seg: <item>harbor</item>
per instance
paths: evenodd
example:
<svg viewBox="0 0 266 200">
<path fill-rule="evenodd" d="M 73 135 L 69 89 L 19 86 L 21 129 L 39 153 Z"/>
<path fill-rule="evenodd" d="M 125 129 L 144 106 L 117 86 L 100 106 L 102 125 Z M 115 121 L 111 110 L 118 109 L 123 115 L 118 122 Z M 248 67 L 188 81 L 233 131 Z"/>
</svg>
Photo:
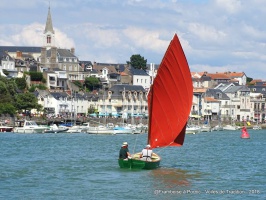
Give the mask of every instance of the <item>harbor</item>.
<svg viewBox="0 0 266 200">
<path fill-rule="evenodd" d="M 219 199 L 247 199 L 258 200 L 266 198 L 265 187 L 266 182 L 264 153 L 266 136 L 264 130 L 249 130 L 250 139 L 244 140 L 240 138 L 241 131 L 220 131 L 208 133 L 204 132 L 194 135 L 187 134 L 183 148 L 163 148 L 155 149 L 154 153 L 159 153 L 163 158 L 160 168 L 153 170 L 130 170 L 120 169 L 117 163 L 118 154 L 121 144 L 126 140 L 129 144 L 129 149 L 131 153 L 137 152 L 145 146 L 147 134 L 133 135 L 98 135 L 79 133 L 81 134 L 28 134 L 0 133 L 0 140 L 1 161 L 0 170 L 1 183 L 0 188 L 1 192 L 0 199 L 59 199 L 98 199 L 121 200 L 126 198 L 133 199 L 202 199 L 206 200 Z"/>
</svg>

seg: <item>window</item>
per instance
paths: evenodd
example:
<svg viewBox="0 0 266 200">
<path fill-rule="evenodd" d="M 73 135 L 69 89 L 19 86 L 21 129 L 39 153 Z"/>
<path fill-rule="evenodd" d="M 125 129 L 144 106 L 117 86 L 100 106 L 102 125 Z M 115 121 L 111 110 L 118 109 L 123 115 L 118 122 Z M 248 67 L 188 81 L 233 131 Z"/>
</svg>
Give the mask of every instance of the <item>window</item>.
<svg viewBox="0 0 266 200">
<path fill-rule="evenodd" d="M 51 81 L 55 81 L 55 77 L 50 76 L 49 79 Z"/>
<path fill-rule="evenodd" d="M 47 44 L 51 44 L 51 36 L 49 34 L 47 37 Z"/>
</svg>

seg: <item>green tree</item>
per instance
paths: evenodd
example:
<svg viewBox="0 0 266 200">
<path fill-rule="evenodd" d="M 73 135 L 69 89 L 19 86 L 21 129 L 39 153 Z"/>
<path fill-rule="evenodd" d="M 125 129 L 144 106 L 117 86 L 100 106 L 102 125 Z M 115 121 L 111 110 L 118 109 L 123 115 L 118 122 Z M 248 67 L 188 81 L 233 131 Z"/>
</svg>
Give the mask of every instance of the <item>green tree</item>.
<svg viewBox="0 0 266 200">
<path fill-rule="evenodd" d="M 77 81 L 72 82 L 81 89 L 83 89 L 83 86 L 81 82 L 76 80 Z"/>
<path fill-rule="evenodd" d="M 32 81 L 42 81 L 43 77 L 43 73 L 41 72 L 32 71 L 30 72 L 29 73 L 31 80 Z"/>
<path fill-rule="evenodd" d="M 0 94 L 5 95 L 8 93 L 7 86 L 6 88 L 6 83 L 1 80 L 0 81 Z"/>
<path fill-rule="evenodd" d="M 37 109 L 41 109 L 40 104 L 39 106 L 37 98 L 34 95 L 34 94 L 27 92 L 25 93 L 20 93 L 15 96 L 15 105 L 17 110 L 22 110 L 26 112 L 26 110 Z"/>
<path fill-rule="evenodd" d="M 84 84 L 85 82 L 85 87 L 89 89 L 91 91 L 95 89 L 99 89 L 101 85 L 99 79 L 95 77 L 91 77 L 93 76 L 89 77 L 86 78 Z"/>
<path fill-rule="evenodd" d="M 253 79 L 254 78 L 247 77 L 247 85 L 250 85 L 250 83 Z"/>
<path fill-rule="evenodd" d="M 7 81 L 7 87 L 8 91 L 10 94 L 10 95 L 14 96 L 16 94 L 17 90 L 17 86 L 15 82 L 14 83 L 14 79 L 11 79 Z"/>
<path fill-rule="evenodd" d="M 40 89 L 41 90 L 45 90 L 48 88 L 46 86 L 42 84 L 37 84 L 39 85 L 33 85 L 27 90 L 30 92 L 34 92 L 36 88 Z"/>
<path fill-rule="evenodd" d="M 9 103 L 0 103 L 0 114 L 14 114 L 16 113 L 16 109 L 13 104 Z"/>
<path fill-rule="evenodd" d="M 139 54 L 134 54 L 136 55 L 132 55 L 130 58 L 130 59 L 131 60 L 126 62 L 131 65 L 133 68 L 146 70 L 147 68 L 147 59 L 143 59 L 145 58 L 143 57 Z"/>
<path fill-rule="evenodd" d="M 88 114 L 92 114 L 96 112 L 96 110 L 94 106 L 93 105 L 90 105 L 89 109 L 88 107 Z"/>
<path fill-rule="evenodd" d="M 21 77 L 23 78 L 16 78 L 15 81 L 18 88 L 18 89 L 23 90 L 27 88 L 27 85 L 25 77 Z"/>
</svg>

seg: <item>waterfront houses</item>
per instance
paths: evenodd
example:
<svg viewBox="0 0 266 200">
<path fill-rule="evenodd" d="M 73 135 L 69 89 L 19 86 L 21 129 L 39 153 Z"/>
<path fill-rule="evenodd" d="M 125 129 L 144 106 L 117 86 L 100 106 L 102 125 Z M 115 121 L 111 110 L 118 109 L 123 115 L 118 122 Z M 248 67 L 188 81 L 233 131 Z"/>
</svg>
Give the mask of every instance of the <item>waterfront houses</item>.
<svg viewBox="0 0 266 200">
<path fill-rule="evenodd" d="M 93 109 L 97 117 L 107 116 L 111 117 L 148 116 L 147 101 L 147 95 L 151 84 L 156 76 L 159 66 L 153 63 L 147 64 L 147 70 L 133 69 L 129 64 L 107 63 L 102 63 L 92 62 L 88 60 L 82 62 L 75 54 L 75 49 L 62 49 L 56 46 L 55 40 L 56 36 L 53 26 L 50 8 L 49 8 L 43 36 L 43 45 L 38 47 L 6 46 L 0 46 L 0 61 L 1 59 L 0 72 L 1 76 L 5 76 L 4 71 L 8 72 L 8 78 L 26 76 L 28 87 L 31 87 L 35 83 L 30 80 L 30 76 L 22 72 L 37 71 L 42 72 L 45 79 L 47 90 L 37 90 L 34 92 L 44 110 L 42 113 L 32 109 L 31 114 L 45 114 L 49 116 L 77 117 L 82 116 L 88 116 Z M 220 119 L 223 120 L 246 121 L 256 121 L 263 122 L 266 118 L 265 102 L 266 96 L 266 82 L 261 80 L 254 80 L 251 85 L 247 86 L 247 75 L 243 72 L 225 72 L 209 73 L 205 71 L 203 72 L 191 72 L 194 90 L 193 104 L 190 117 L 195 118 L 202 118 L 210 120 Z M 77 86 L 72 83 L 75 81 L 84 82 L 86 78 L 92 76 L 98 78 L 102 86 L 101 90 L 95 91 L 88 93 L 79 90 Z"/>
</svg>

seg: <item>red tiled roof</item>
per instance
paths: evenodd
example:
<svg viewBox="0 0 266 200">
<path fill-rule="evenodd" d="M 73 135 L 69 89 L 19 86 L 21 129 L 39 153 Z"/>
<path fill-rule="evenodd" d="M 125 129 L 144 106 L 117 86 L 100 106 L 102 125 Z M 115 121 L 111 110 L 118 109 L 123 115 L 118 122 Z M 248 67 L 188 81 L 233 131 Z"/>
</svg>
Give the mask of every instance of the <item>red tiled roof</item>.
<svg viewBox="0 0 266 200">
<path fill-rule="evenodd" d="M 260 79 L 253 79 L 250 83 L 250 84 L 254 84 L 258 82 L 262 82 L 262 80 Z"/>
<path fill-rule="evenodd" d="M 213 98 L 214 97 L 206 97 L 203 99 L 207 102 L 220 102 L 218 100 Z"/>
<path fill-rule="evenodd" d="M 124 72 L 120 72 L 120 75 L 123 76 L 127 76 L 128 74 Z"/>
<path fill-rule="evenodd" d="M 193 93 L 205 93 L 207 89 L 205 88 L 193 88 Z"/>
<path fill-rule="evenodd" d="M 216 74 L 207 73 L 207 77 L 208 76 L 212 77 L 210 78 L 214 80 L 217 79 L 227 79 L 227 80 L 231 79 L 229 76 L 223 73 L 214 73 Z"/>
</svg>

